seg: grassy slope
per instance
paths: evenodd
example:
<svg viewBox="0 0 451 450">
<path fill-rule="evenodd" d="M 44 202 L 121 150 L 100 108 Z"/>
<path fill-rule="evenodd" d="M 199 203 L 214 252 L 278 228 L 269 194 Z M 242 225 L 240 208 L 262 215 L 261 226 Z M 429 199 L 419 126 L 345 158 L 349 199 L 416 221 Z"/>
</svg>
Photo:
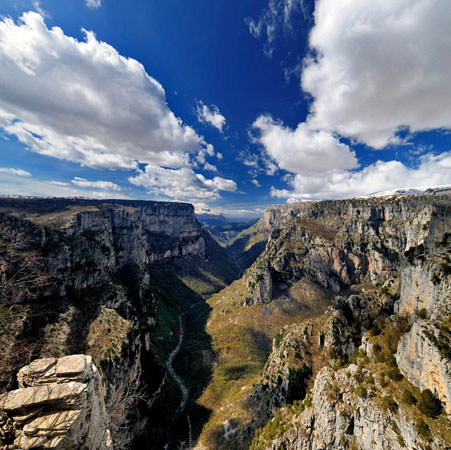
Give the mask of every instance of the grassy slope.
<svg viewBox="0 0 451 450">
<path fill-rule="evenodd" d="M 203 235 L 205 242 L 205 260 L 200 257 L 192 257 L 178 264 L 176 270 L 181 280 L 192 290 L 205 298 L 217 292 L 227 286 L 238 277 L 240 270 L 236 263 L 234 258 L 213 239 L 208 233 L 204 231 Z"/>
<path fill-rule="evenodd" d="M 212 414 L 201 435 L 201 443 L 211 449 L 234 448 L 231 442 L 221 442 L 222 424 L 232 418 L 242 426 L 250 422 L 254 414 L 250 405 L 246 400 L 251 391 L 253 383 L 257 382 L 271 349 L 272 339 L 282 326 L 322 314 L 328 303 L 328 296 L 318 288 L 305 280 L 299 281 L 290 291 L 287 297 L 277 299 L 266 305 L 240 306 L 248 293 L 242 280 L 237 280 L 231 285 L 209 299 L 208 303 L 212 309 L 207 325 L 207 332 L 212 336 L 212 344 L 216 359 L 211 381 L 199 401 L 202 406 L 212 410 Z"/>
</svg>

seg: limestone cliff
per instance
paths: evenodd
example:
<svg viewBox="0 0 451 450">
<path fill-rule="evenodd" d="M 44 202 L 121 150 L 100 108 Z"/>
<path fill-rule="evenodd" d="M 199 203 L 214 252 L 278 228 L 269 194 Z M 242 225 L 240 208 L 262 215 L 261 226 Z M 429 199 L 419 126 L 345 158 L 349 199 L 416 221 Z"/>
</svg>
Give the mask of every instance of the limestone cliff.
<svg viewBox="0 0 451 450">
<path fill-rule="evenodd" d="M 411 264 L 404 268 L 401 274 L 401 294 L 395 310 L 400 314 L 409 317 L 412 324 L 410 331 L 400 339 L 396 355 L 397 362 L 403 374 L 416 386 L 421 389 L 429 389 L 443 402 L 446 413 L 451 414 L 451 331 L 448 327 L 451 323 L 451 253 L 441 253 L 440 254 L 420 255 Z"/>
<path fill-rule="evenodd" d="M 360 369 L 355 365 L 351 365 L 347 368 L 335 371 L 328 367 L 323 368 L 318 374 L 311 392 L 305 401 L 283 409 L 276 416 L 257 436 L 251 448 L 255 450 L 275 450 L 279 449 L 302 450 L 337 449 L 356 448 L 361 449 L 394 450 L 423 448 L 438 449 L 448 448 L 445 438 L 439 435 L 421 434 L 410 411 L 401 407 L 374 377 L 372 372 Z"/>
<path fill-rule="evenodd" d="M 271 230 L 271 235 L 264 251 L 257 260 L 247 271 L 245 275 L 249 291 L 248 304 L 268 303 L 294 281 L 305 276 L 337 294 L 355 284 L 370 283 L 381 284 L 393 273 L 399 270 L 403 257 L 413 252 L 442 252 L 446 250 L 451 226 L 450 195 L 443 194 L 431 196 L 409 196 L 398 198 L 368 199 L 355 199 L 339 201 L 308 202 L 294 205 L 269 208 L 260 225 Z"/>
<path fill-rule="evenodd" d="M 115 424 L 112 430 L 145 441 L 151 437 L 157 447 L 165 442 L 179 401 L 176 387 L 172 378 L 167 376 L 166 359 L 178 343 L 179 317 L 201 298 L 196 289 L 197 282 L 206 292 L 219 289 L 235 278 L 239 270 L 216 243 L 206 236 L 195 216 L 193 205 L 178 203 L 111 200 L 102 201 L 78 199 L 0 198 L 0 249 L 6 249 L 0 259 L 6 263 L 5 276 L 14 275 L 20 266 L 21 260 L 30 255 L 39 260 L 39 268 L 48 276 L 45 285 L 29 286 L 9 292 L 1 291 L 8 303 L 0 304 L 0 342 L 8 344 L 8 354 L 2 359 L 3 367 L 23 365 L 28 354 L 15 351 L 23 347 L 33 355 L 40 357 L 59 357 L 74 353 L 89 353 L 102 370 L 108 397 L 122 385 L 137 393 L 129 409 L 126 424 Z M 0 384 L 2 388 L 13 385 L 12 370 L 0 370 Z M 10 259 L 7 249 L 16 243 L 18 258 Z M 221 266 L 227 265 L 223 275 Z M 145 425 L 152 420 L 152 427 Z"/>
<path fill-rule="evenodd" d="M 5 450 L 14 449 L 26 449 L 85 450 L 102 450 L 113 449 L 109 429 L 109 420 L 105 408 L 102 381 L 98 371 L 90 356 L 80 355 L 71 355 L 59 359 L 51 358 L 39 359 L 22 368 L 17 375 L 19 389 L 14 390 L 0 396 L 0 448 Z"/>
</svg>

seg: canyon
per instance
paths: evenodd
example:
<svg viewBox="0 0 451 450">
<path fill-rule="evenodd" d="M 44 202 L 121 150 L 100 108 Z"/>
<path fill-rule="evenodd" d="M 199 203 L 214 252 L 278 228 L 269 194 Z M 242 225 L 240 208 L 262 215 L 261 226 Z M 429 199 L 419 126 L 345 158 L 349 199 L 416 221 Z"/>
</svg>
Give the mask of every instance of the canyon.
<svg viewBox="0 0 451 450">
<path fill-rule="evenodd" d="M 0 372 L 0 448 L 104 449 L 108 448 L 261 449 L 447 449 L 451 444 L 451 286 L 451 195 L 443 191 L 417 195 L 404 194 L 358 199 L 310 202 L 269 206 L 259 221 L 218 230 L 198 222 L 192 204 L 119 200 L 0 198 L 0 268 L 3 282 L 0 286 L 0 344 L 5 349 Z M 50 386 L 47 397 L 39 401 L 43 386 Z"/>
</svg>

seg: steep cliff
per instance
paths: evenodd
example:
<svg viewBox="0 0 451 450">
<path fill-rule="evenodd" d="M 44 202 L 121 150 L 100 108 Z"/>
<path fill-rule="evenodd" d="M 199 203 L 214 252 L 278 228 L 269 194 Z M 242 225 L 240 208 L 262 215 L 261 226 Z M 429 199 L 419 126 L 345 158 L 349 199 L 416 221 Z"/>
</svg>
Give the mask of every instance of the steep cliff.
<svg viewBox="0 0 451 450">
<path fill-rule="evenodd" d="M 5 250 L 4 276 L 12 278 L 28 255 L 39 262 L 39 270 L 45 273 L 45 282 L 1 292 L 7 301 L 0 305 L 0 341 L 7 344 L 8 352 L 3 356 L 0 374 L 2 386 L 14 387 L 13 373 L 15 368 L 26 363 L 29 356 L 58 357 L 73 353 L 89 353 L 102 369 L 108 397 L 118 394 L 118 387 L 125 387 L 124 402 L 130 411 L 119 419 L 126 423 L 112 425 L 113 439 L 115 432 L 134 438 L 139 446 L 139 439 L 152 439 L 156 446 L 163 446 L 173 422 L 180 394 L 173 378 L 167 375 L 166 360 L 179 341 L 179 318 L 202 298 L 199 294 L 215 292 L 234 279 L 240 270 L 221 248 L 205 234 L 195 216 L 193 206 L 188 204 L 135 201 L 99 201 L 79 199 L 4 199 L 0 201 L 0 237 L 5 249 L 16 246 L 17 258 L 10 258 Z M 209 346 L 207 342 L 185 357 L 194 360 Z M 193 322 L 197 328 L 203 324 Z"/>
<path fill-rule="evenodd" d="M 102 381 L 98 371 L 90 356 L 80 355 L 71 355 L 59 359 L 51 358 L 39 359 L 21 369 L 17 376 L 19 388 L 0 396 L 0 449 L 32 449 L 36 448 L 61 450 L 68 449 L 101 450 L 113 449 L 109 428 L 109 420 L 105 408 Z"/>
<path fill-rule="evenodd" d="M 398 270 L 405 253 L 411 251 L 445 251 L 451 225 L 449 195 L 409 196 L 398 198 L 370 199 L 355 199 L 339 201 L 311 202 L 269 209 L 259 224 L 272 233 L 265 250 L 245 274 L 249 295 L 248 304 L 256 304 L 269 302 L 294 281 L 305 276 L 335 293 L 343 291 L 355 284 L 370 283 L 382 284 L 393 272 Z"/>
<path fill-rule="evenodd" d="M 412 324 L 410 331 L 400 339 L 396 356 L 397 361 L 402 373 L 420 389 L 430 389 L 442 402 L 447 413 L 451 415 L 451 331 L 449 327 L 451 323 L 451 253 L 420 255 L 408 266 L 401 272 L 401 295 L 395 309 L 399 314 L 409 317 Z"/>
<path fill-rule="evenodd" d="M 213 310 L 207 328 L 212 335 L 217 358 L 212 381 L 200 401 L 214 411 L 196 448 L 203 449 L 249 448 L 251 440 L 253 449 L 402 448 L 447 448 L 451 443 L 449 419 L 438 410 L 441 399 L 445 414 L 448 410 L 450 314 L 449 264 L 451 217 L 450 194 L 439 194 L 314 202 L 269 208 L 257 225 L 270 236 L 263 252 L 242 278 L 208 301 Z M 437 406 L 434 415 L 428 413 L 431 405 Z M 272 349 L 266 344 L 269 337 L 272 341 Z M 284 320 L 282 328 L 274 330 Z M 248 332 L 255 340 L 248 340 Z"/>
</svg>

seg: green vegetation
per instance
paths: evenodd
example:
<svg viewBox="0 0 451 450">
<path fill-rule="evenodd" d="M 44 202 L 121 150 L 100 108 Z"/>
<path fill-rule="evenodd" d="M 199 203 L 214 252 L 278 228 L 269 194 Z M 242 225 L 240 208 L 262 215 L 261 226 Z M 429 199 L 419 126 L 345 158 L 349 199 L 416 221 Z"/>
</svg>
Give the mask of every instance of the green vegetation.
<svg viewBox="0 0 451 450">
<path fill-rule="evenodd" d="M 362 384 L 358 386 L 355 391 L 356 395 L 357 395 L 362 398 L 367 398 L 368 394 L 367 390 L 364 385 L 362 385 Z"/>
<path fill-rule="evenodd" d="M 384 396 L 382 399 L 384 407 L 393 413 L 397 413 L 399 405 L 398 404 L 391 396 Z"/>
<path fill-rule="evenodd" d="M 400 381 L 404 378 L 400 371 L 398 367 L 391 367 L 387 373 L 387 374 L 389 378 L 395 381 Z"/>
<path fill-rule="evenodd" d="M 430 428 L 423 418 L 419 418 L 416 422 L 415 426 L 417 430 L 421 437 L 425 439 L 427 441 L 432 441 L 431 431 Z"/>
<path fill-rule="evenodd" d="M 403 394 L 402 399 L 406 404 L 410 405 L 414 405 L 416 404 L 418 400 L 417 399 L 410 390 L 406 388 L 406 389 L 403 390 Z"/>
<path fill-rule="evenodd" d="M 428 389 L 424 389 L 426 390 L 422 391 L 420 399 L 418 403 L 418 408 L 420 412 L 429 417 L 435 418 L 442 413 L 442 406 L 440 400 L 435 397 L 433 393 Z"/>
</svg>

